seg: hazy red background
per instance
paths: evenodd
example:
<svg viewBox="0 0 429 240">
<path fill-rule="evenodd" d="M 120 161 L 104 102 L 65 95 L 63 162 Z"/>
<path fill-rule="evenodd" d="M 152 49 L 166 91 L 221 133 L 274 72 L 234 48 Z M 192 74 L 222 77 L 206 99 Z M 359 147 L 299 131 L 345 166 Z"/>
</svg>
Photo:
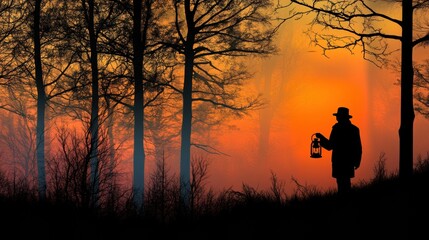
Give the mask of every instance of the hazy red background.
<svg viewBox="0 0 429 240">
<path fill-rule="evenodd" d="M 323 150 L 323 159 L 310 159 L 310 149 L 311 135 L 318 131 L 328 137 L 332 126 L 336 121 L 333 114 L 339 106 L 349 107 L 353 123 L 360 128 L 363 147 L 363 157 L 361 166 L 351 183 L 370 180 L 374 175 L 374 168 L 381 154 L 385 152 L 386 166 L 389 174 L 398 170 L 399 142 L 398 131 L 400 124 L 400 87 L 396 84 L 400 75 L 391 69 L 381 69 L 364 60 L 358 49 L 354 55 L 344 51 L 331 52 L 328 59 L 321 54 L 321 50 L 309 46 L 308 39 L 302 32 L 306 26 L 295 23 L 286 26 L 279 37 L 280 54 L 262 62 L 256 59 L 250 64 L 252 71 L 258 71 L 249 88 L 261 92 L 269 102 L 266 107 L 243 119 L 225 123 L 237 127 L 215 133 L 217 137 L 217 148 L 230 156 L 208 155 L 211 162 L 209 184 L 215 188 L 239 188 L 244 183 L 259 189 L 269 189 L 271 172 L 275 173 L 279 179 L 286 183 L 286 188 L 289 193 L 294 190 L 295 185 L 291 180 L 292 176 L 302 184 L 314 186 L 322 190 L 335 187 L 335 180 L 331 177 L 330 152 Z M 414 158 L 425 157 L 429 149 L 429 121 L 417 113 L 414 128 Z M 414 52 L 416 59 L 423 55 L 423 49 Z"/>
<path fill-rule="evenodd" d="M 207 186 L 217 190 L 232 188 L 240 190 L 243 183 L 260 190 L 269 190 L 271 173 L 275 173 L 279 180 L 284 182 L 288 194 L 292 193 L 297 185 L 290 179 L 294 178 L 301 184 L 325 190 L 336 187 L 335 180 L 331 176 L 331 152 L 324 150 L 320 159 L 310 159 L 310 149 L 311 135 L 318 131 L 328 137 L 332 126 L 336 121 L 333 114 L 339 106 L 349 107 L 353 123 L 360 128 L 363 147 L 363 156 L 361 166 L 357 171 L 352 183 L 371 180 L 374 176 L 374 169 L 382 152 L 385 156 L 388 173 L 396 172 L 398 168 L 399 146 L 398 130 L 400 125 L 400 87 L 396 84 L 400 74 L 390 69 L 381 69 L 362 59 L 360 49 L 356 49 L 355 54 L 340 50 L 328 53 L 329 58 L 322 56 L 321 50 L 310 46 L 308 38 L 303 32 L 307 27 L 306 22 L 289 22 L 282 27 L 278 40 L 279 54 L 267 59 L 251 59 L 247 61 L 250 70 L 255 73 L 254 78 L 244 88 L 246 93 L 260 93 L 269 102 L 263 109 L 255 111 L 241 119 L 227 121 L 217 130 L 206 133 L 206 142 L 226 155 L 216 155 L 205 153 L 193 147 L 192 154 L 197 157 L 201 156 L 210 162 L 207 182 Z M 429 150 L 429 121 L 417 113 L 414 125 L 414 163 L 419 156 L 426 157 Z M 125 175 L 125 181 L 131 184 L 132 164 L 132 147 L 121 149 L 120 171 Z M 166 159 L 172 173 L 178 174 L 180 150 L 179 140 L 168 147 Z M 146 182 L 154 170 L 155 160 L 149 152 L 145 164 Z M 418 49 L 414 53 L 416 60 L 428 55 L 429 50 Z M 132 132 L 127 132 L 128 142 L 132 144 Z M 398 42 L 390 42 L 390 46 L 399 48 Z M 399 60 L 399 55 L 392 56 L 392 60 Z"/>
</svg>

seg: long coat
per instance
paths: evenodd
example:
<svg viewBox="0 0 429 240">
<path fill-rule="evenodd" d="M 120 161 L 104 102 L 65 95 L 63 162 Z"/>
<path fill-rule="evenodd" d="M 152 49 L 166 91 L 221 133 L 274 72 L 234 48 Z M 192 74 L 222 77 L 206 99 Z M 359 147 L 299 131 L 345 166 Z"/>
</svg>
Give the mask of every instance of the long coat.
<svg viewBox="0 0 429 240">
<path fill-rule="evenodd" d="M 328 150 L 332 150 L 332 177 L 337 178 L 353 178 L 355 175 L 355 168 L 358 168 L 360 166 L 362 154 L 362 148 L 359 128 L 354 125 L 348 120 L 346 121 L 336 123 L 333 127 L 329 139 L 327 139 L 324 137 L 321 138 L 321 146 Z"/>
</svg>

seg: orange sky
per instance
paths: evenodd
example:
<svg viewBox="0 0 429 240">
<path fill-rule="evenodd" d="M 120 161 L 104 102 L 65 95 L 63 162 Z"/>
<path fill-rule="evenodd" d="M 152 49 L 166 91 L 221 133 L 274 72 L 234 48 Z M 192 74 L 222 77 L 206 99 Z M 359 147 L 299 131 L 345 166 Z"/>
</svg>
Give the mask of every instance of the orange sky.
<svg viewBox="0 0 429 240">
<path fill-rule="evenodd" d="M 399 143 L 398 133 L 400 116 L 400 88 L 394 84 L 399 76 L 388 69 L 380 69 L 362 59 L 359 48 L 354 55 L 344 51 L 329 52 L 329 58 L 322 56 L 321 50 L 310 46 L 307 37 L 303 32 L 307 26 L 301 23 L 296 22 L 284 25 L 278 39 L 279 54 L 263 61 L 256 59 L 249 60 L 248 65 L 256 75 L 246 87 L 247 91 L 261 93 L 268 102 L 264 108 L 241 119 L 225 122 L 223 130 L 210 133 L 209 144 L 229 156 L 205 154 L 204 158 L 210 160 L 208 186 L 218 190 L 230 188 L 240 190 L 242 184 L 246 184 L 259 190 L 269 190 L 271 172 L 286 184 L 287 193 L 292 193 L 296 187 L 291 179 L 295 178 L 299 183 L 325 190 L 336 187 L 335 180 L 331 176 L 331 152 L 324 150 L 320 159 L 310 159 L 310 145 L 312 133 L 320 132 L 328 137 L 332 126 L 336 121 L 333 114 L 339 106 L 349 107 L 353 123 L 360 128 L 363 147 L 363 156 L 361 166 L 352 182 L 369 181 L 374 176 L 373 171 L 381 153 L 385 153 L 387 171 L 392 172 L 398 169 Z M 414 137 L 415 159 L 420 155 L 425 156 L 429 148 L 427 137 L 429 130 L 429 121 L 417 114 L 414 125 Z M 179 161 L 179 147 L 177 143 L 167 157 L 173 171 L 178 169 Z M 131 183 L 132 163 L 131 157 L 126 157 L 121 163 L 121 169 L 127 172 Z M 148 178 L 156 165 L 149 155 L 145 165 Z M 192 147 L 193 154 L 197 155 L 202 152 Z M 123 155 L 127 156 L 127 152 L 131 152 L 132 148 L 126 148 Z M 414 52 L 417 57 L 420 52 Z"/>
<path fill-rule="evenodd" d="M 239 190 L 242 184 L 247 184 L 260 190 L 269 190 L 271 173 L 275 173 L 280 180 L 285 182 L 288 193 L 292 193 L 296 187 L 290 178 L 294 178 L 301 183 L 323 190 L 336 187 L 335 181 L 331 176 L 331 152 L 324 150 L 320 159 L 310 159 L 310 145 L 312 133 L 320 132 L 328 137 L 332 126 L 336 122 L 333 114 L 339 106 L 349 107 L 353 123 L 360 128 L 363 147 L 363 156 L 361 166 L 352 182 L 357 183 L 362 180 L 369 181 L 374 176 L 373 171 L 381 153 L 385 153 L 387 172 L 398 171 L 399 143 L 398 131 L 400 123 L 400 87 L 396 85 L 398 74 L 388 69 L 380 69 L 363 59 L 358 48 L 354 55 L 344 51 L 329 52 L 329 58 L 322 56 L 321 50 L 310 46 L 308 38 L 303 32 L 307 26 L 301 22 L 290 22 L 282 27 L 278 40 L 279 54 L 264 60 L 253 59 L 248 62 L 251 71 L 255 71 L 255 76 L 246 87 L 249 92 L 261 93 L 268 103 L 263 109 L 254 112 L 244 118 L 227 122 L 222 130 L 211 133 L 210 145 L 229 156 L 208 154 L 204 157 L 210 160 L 208 186 L 218 190 L 232 187 Z M 429 121 L 417 113 L 414 125 L 414 163 L 419 156 L 426 157 L 429 150 Z M 120 150 L 122 155 L 120 170 L 127 175 L 129 184 L 131 184 L 132 165 L 131 144 Z M 179 164 L 179 147 L 177 143 L 168 157 L 173 163 L 171 167 L 177 169 Z M 147 179 L 151 174 L 156 162 L 148 157 L 146 164 Z M 414 52 L 416 59 L 428 55 L 428 49 L 419 49 Z M 126 132 L 128 140 L 132 141 L 131 132 Z M 193 147 L 193 154 L 198 152 Z"/>
<path fill-rule="evenodd" d="M 323 150 L 321 159 L 309 158 L 311 137 L 314 132 L 320 132 L 328 137 L 332 126 L 336 121 L 333 114 L 339 106 L 349 107 L 353 123 L 360 128 L 363 147 L 363 156 L 361 166 L 352 182 L 369 181 L 374 175 L 373 170 L 381 153 L 385 153 L 387 172 L 398 171 L 399 141 L 398 134 L 400 115 L 400 88 L 394 84 L 399 76 L 391 70 L 378 68 L 363 59 L 358 50 L 354 56 L 347 52 L 338 51 L 330 53 L 328 58 L 322 56 L 321 51 L 308 45 L 308 40 L 300 28 L 295 26 L 292 31 L 281 35 L 280 54 L 262 62 L 255 60 L 248 65 L 259 67 L 250 87 L 252 87 L 264 95 L 270 101 L 266 107 L 248 117 L 228 123 L 236 126 L 238 130 L 227 130 L 217 133 L 217 148 L 231 156 L 208 156 L 212 161 L 209 184 L 215 188 L 240 188 L 243 183 L 259 189 L 270 189 L 270 171 L 274 172 L 280 180 L 285 181 L 287 193 L 291 193 L 295 188 L 292 177 L 302 183 L 323 190 L 336 187 L 335 179 L 331 178 L 330 152 Z M 429 147 L 429 142 L 425 140 L 429 132 L 429 121 L 417 114 L 414 125 L 415 142 L 415 159 L 420 155 L 425 157 Z"/>
</svg>

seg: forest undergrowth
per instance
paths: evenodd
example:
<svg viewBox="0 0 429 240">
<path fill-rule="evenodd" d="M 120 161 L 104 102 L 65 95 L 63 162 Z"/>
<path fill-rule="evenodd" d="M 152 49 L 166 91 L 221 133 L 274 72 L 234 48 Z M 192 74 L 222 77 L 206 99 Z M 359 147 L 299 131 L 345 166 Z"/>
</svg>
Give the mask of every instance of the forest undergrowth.
<svg viewBox="0 0 429 240">
<path fill-rule="evenodd" d="M 313 237 L 328 239 L 417 239 L 427 235 L 427 217 L 429 213 L 429 199 L 427 192 L 429 184 L 429 157 L 416 161 L 413 176 L 406 180 L 400 179 L 397 173 L 387 174 L 384 157 L 382 155 L 374 168 L 374 177 L 368 182 L 355 183 L 349 197 L 340 197 L 332 190 L 322 192 L 317 187 L 301 185 L 295 178 L 296 189 L 294 193 L 289 195 L 284 192 L 284 183 L 273 173 L 271 179 L 271 188 L 267 191 L 260 191 L 244 184 L 240 190 L 227 189 L 218 193 L 206 188 L 204 181 L 207 175 L 207 164 L 201 159 L 193 163 L 193 179 L 191 199 L 188 205 L 184 205 L 178 198 L 178 186 L 173 176 L 153 174 L 145 198 L 144 209 L 136 209 L 131 202 L 132 197 L 123 192 L 110 201 L 102 201 L 98 208 L 81 205 L 66 199 L 54 198 L 52 193 L 44 203 L 37 200 L 36 191 L 21 183 L 12 182 L 2 174 L 0 181 L 0 202 L 3 236 L 11 236 L 15 239 L 30 239 L 35 237 L 42 239 L 127 239 L 137 237 L 148 239 L 162 239 L 168 237 L 194 239 L 269 239 L 273 237 L 284 239 L 301 239 Z"/>
</svg>

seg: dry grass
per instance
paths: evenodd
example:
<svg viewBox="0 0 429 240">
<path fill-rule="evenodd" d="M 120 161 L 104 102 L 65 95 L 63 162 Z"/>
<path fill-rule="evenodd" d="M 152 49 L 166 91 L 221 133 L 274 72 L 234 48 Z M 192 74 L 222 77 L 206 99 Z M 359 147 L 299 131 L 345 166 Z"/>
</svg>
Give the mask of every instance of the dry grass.
<svg viewBox="0 0 429 240">
<path fill-rule="evenodd" d="M 244 183 L 241 190 L 226 189 L 216 195 L 209 189 L 204 189 L 204 176 L 196 176 L 201 182 L 195 187 L 198 191 L 197 198 L 193 200 L 195 208 L 190 212 L 183 214 L 191 209 L 181 209 L 176 197 L 151 193 L 158 198 L 156 204 L 147 200 L 146 211 L 151 214 L 139 215 L 131 209 L 119 212 L 100 211 L 80 209 L 72 204 L 60 204 L 53 202 L 42 204 L 38 203 L 31 193 L 26 194 L 22 188 L 16 196 L 9 196 L 7 191 L 2 188 L 0 201 L 3 233 L 18 239 L 28 239 L 38 236 L 45 239 L 122 239 L 139 236 L 153 236 L 155 240 L 168 237 L 194 239 L 267 239 L 275 238 L 288 239 L 304 239 L 309 238 L 336 239 L 413 239 L 427 237 L 425 220 L 429 212 L 429 198 L 426 193 L 429 183 L 429 158 L 417 161 L 413 177 L 405 185 L 395 174 L 387 175 L 384 170 L 383 157 L 374 169 L 374 177 L 372 181 L 358 184 L 347 199 L 338 198 L 335 192 L 321 192 L 316 187 L 301 185 L 295 178 L 296 190 L 291 196 L 284 193 L 284 183 L 279 181 L 273 172 L 271 180 L 273 185 L 269 191 L 259 191 Z M 164 194 L 176 194 L 175 188 L 177 184 L 163 172 L 165 179 L 160 183 L 170 182 Z M 7 179 L 1 176 L 0 187 L 9 186 Z M 152 191 L 160 188 L 154 183 Z M 161 217 L 155 214 L 165 214 Z"/>
</svg>

